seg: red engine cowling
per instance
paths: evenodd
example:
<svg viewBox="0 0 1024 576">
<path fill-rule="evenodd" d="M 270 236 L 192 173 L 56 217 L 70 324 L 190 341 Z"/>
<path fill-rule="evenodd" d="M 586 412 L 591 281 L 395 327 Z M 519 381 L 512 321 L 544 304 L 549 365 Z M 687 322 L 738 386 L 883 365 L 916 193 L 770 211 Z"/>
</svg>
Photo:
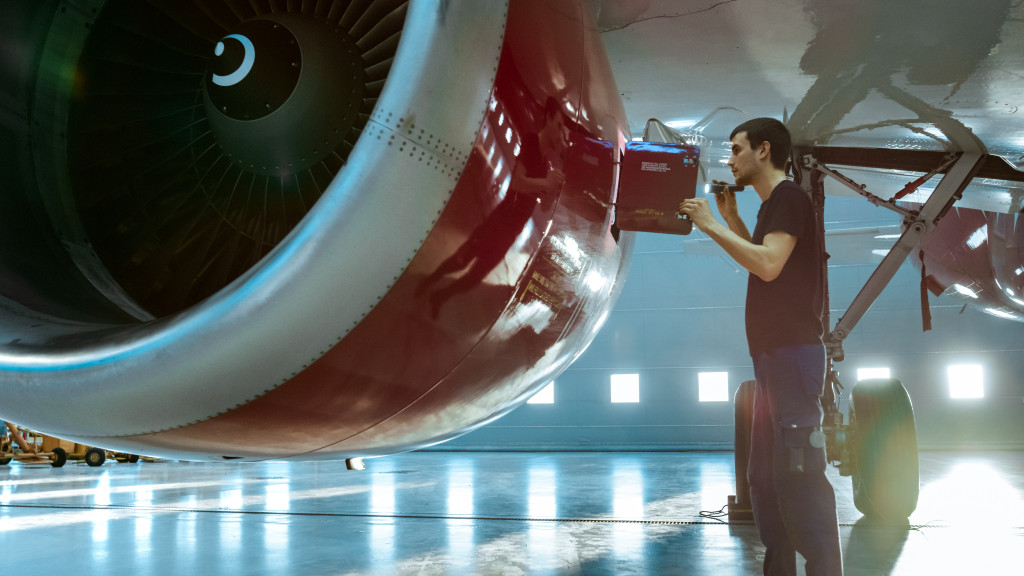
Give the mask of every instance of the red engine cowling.
<svg viewBox="0 0 1024 576">
<path fill-rule="evenodd" d="M 965 208 L 953 208 L 940 221 L 937 231 L 924 239 L 921 244 L 921 251 L 912 253 L 912 261 L 920 268 L 923 260 L 928 286 L 935 295 L 943 294 L 955 297 L 986 313 L 1001 318 L 1024 322 L 1024 253 L 1020 250 L 1024 242 L 1024 223 L 1018 214 L 1005 214 Z"/>
<path fill-rule="evenodd" d="M 21 176 L 2 191 L 47 225 L 31 227 L 33 258 L 4 253 L 0 314 L 0 417 L 55 435 L 123 451 L 190 459 L 372 456 L 408 450 L 453 438 L 510 411 L 567 367 L 589 344 L 612 305 L 627 266 L 631 237 L 613 234 L 612 215 L 618 160 L 628 138 L 624 111 L 589 9 L 583 0 L 487 2 L 473 0 L 287 3 L 258 3 L 94 0 L 78 11 L 57 11 L 55 3 L 37 3 L 12 16 L 31 23 L 22 37 L 38 66 L 13 77 L 32 112 L 7 133 L 29 144 L 32 159 L 19 165 Z"/>
</svg>

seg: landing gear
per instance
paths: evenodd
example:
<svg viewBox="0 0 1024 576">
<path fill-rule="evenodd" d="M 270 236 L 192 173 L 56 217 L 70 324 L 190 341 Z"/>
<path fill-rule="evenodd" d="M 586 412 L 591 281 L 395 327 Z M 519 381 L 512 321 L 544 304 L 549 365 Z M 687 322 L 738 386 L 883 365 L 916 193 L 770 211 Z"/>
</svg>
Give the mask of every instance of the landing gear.
<svg viewBox="0 0 1024 576">
<path fill-rule="evenodd" d="M 826 436 L 826 451 L 829 462 L 838 467 L 841 476 L 852 476 L 855 505 L 865 516 L 888 522 L 905 522 L 916 508 L 919 494 L 919 470 L 915 419 L 907 391 L 897 379 L 885 379 L 860 381 L 852 390 L 848 424 L 837 404 L 842 390 L 834 364 L 844 359 L 843 342 L 890 281 L 916 246 L 935 229 L 941 219 L 959 198 L 965 186 L 978 174 L 988 157 L 981 142 L 967 132 L 958 141 L 963 150 L 946 154 L 917 156 L 916 152 L 822 147 L 794 147 L 792 164 L 795 181 L 809 193 L 814 207 L 820 242 L 825 245 L 824 205 L 826 176 L 832 178 L 875 204 L 900 214 L 903 219 L 903 232 L 832 330 L 824 338 L 828 359 L 825 390 L 821 400 L 824 415 L 822 429 Z M 831 162 L 852 166 L 881 167 L 894 160 L 890 156 L 914 169 L 926 173 L 887 200 L 869 193 L 865 187 L 825 165 L 818 157 L 829 158 Z M 751 416 L 737 392 L 736 416 L 737 496 L 730 498 L 730 519 L 734 504 L 750 500 L 745 475 L 749 440 L 740 438 L 748 430 Z M 914 210 L 896 203 L 936 174 L 945 174 L 922 205 Z M 826 328 L 831 325 L 827 265 L 822 265 L 823 308 L 822 323 Z M 922 291 L 923 330 L 931 329 L 924 285 Z"/>
<path fill-rule="evenodd" d="M 862 380 L 852 389 L 849 422 L 845 422 L 837 403 L 842 387 L 831 365 L 822 402 L 825 414 L 822 429 L 826 437 L 827 460 L 839 469 L 840 475 L 852 477 L 855 507 L 867 517 L 888 524 L 904 524 L 916 508 L 919 494 L 919 468 L 915 418 L 908 393 L 899 380 L 893 379 Z M 735 396 L 736 464 L 736 495 L 728 498 L 729 521 L 751 521 L 752 517 L 746 472 L 749 459 L 754 381 L 742 383 Z"/>
<path fill-rule="evenodd" d="M 740 385 L 735 394 L 734 416 L 735 428 L 735 465 L 736 495 L 728 497 L 728 517 L 730 522 L 753 521 L 749 486 L 747 475 L 751 442 L 755 381 L 745 381 Z"/>
<path fill-rule="evenodd" d="M 855 506 L 866 516 L 889 522 L 904 522 L 916 508 L 919 494 L 919 474 L 918 447 L 914 415 L 909 396 L 901 383 L 893 378 L 859 381 L 852 393 L 851 426 L 856 431 L 853 451 L 856 463 L 852 476 Z"/>
</svg>

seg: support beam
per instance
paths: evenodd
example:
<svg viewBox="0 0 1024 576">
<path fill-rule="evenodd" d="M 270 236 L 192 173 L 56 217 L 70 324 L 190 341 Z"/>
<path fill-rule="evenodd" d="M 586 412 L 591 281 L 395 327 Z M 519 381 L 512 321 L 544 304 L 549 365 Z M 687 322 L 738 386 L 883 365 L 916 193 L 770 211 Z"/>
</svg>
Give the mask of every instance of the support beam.
<svg viewBox="0 0 1024 576">
<path fill-rule="evenodd" d="M 826 337 L 826 345 L 830 360 L 841 361 L 844 357 L 842 343 L 888 284 L 911 252 L 923 239 L 935 229 L 939 221 L 961 196 L 962 192 L 984 163 L 986 155 L 980 151 L 962 152 L 954 163 L 945 171 L 945 175 L 920 210 L 911 211 L 904 215 L 904 232 L 873 273 L 833 330 Z M 796 150 L 795 168 L 803 171 L 802 179 L 812 180 L 815 174 L 831 172 L 808 150 Z"/>
<path fill-rule="evenodd" d="M 826 146 L 805 147 L 805 153 L 811 155 L 823 164 L 870 168 L 882 170 L 902 170 L 912 172 L 928 172 L 941 165 L 947 152 L 941 151 L 909 150 Z M 975 177 L 1013 182 L 1024 182 L 1024 172 L 1012 165 L 1000 156 L 985 154 Z M 945 173 L 946 169 L 939 172 Z"/>
</svg>

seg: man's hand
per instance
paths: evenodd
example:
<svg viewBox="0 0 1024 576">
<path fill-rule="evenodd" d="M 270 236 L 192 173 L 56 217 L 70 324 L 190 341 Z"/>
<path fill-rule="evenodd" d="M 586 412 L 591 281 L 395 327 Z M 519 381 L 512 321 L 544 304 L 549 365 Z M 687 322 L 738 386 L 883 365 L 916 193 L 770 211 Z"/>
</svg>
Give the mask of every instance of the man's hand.
<svg viewBox="0 0 1024 576">
<path fill-rule="evenodd" d="M 723 185 L 727 187 L 720 193 L 715 193 L 715 199 L 719 212 L 728 223 L 735 218 L 739 218 L 736 200 L 735 192 L 728 183 L 722 181 L 714 180 L 711 183 Z"/>
<path fill-rule="evenodd" d="M 711 212 L 709 203 L 706 199 L 702 198 L 685 199 L 678 207 L 678 213 L 687 217 L 700 229 L 704 231 L 715 222 L 715 218 Z"/>
</svg>

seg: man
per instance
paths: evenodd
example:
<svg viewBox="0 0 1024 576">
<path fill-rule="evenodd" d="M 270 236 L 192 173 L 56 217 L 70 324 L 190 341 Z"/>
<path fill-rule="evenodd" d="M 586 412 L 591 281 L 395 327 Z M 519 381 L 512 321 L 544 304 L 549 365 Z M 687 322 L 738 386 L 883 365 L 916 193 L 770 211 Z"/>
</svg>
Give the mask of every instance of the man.
<svg viewBox="0 0 1024 576">
<path fill-rule="evenodd" d="M 785 170 L 791 147 L 790 133 L 780 121 L 759 117 L 738 126 L 730 137 L 733 152 L 728 162 L 737 186 L 752 186 L 762 201 L 752 237 L 738 214 L 734 192 L 727 188 L 715 198 L 727 228 L 712 215 L 707 199 L 689 199 L 679 204 L 679 213 L 685 215 L 749 272 L 746 308 L 746 331 L 756 379 L 750 462 L 748 472 L 755 523 L 766 550 L 763 573 L 767 576 L 795 576 L 797 551 L 805 558 L 807 576 L 841 576 L 842 566 L 834 492 L 825 475 L 826 461 L 820 397 L 824 388 L 825 353 L 822 341 L 823 272 L 824 255 L 809 194 L 786 178 Z"/>
<path fill-rule="evenodd" d="M 567 125 L 561 105 L 549 96 L 541 113 L 540 123 L 536 132 L 523 130 L 519 133 L 521 145 L 513 164 L 512 178 L 504 197 L 478 227 L 473 230 L 465 242 L 417 286 L 416 294 L 420 295 L 449 275 L 465 270 L 462 275 L 444 287 L 434 290 L 430 297 L 432 318 L 437 318 L 444 303 L 455 295 L 468 291 L 482 284 L 487 275 L 501 263 L 538 208 L 549 209 L 554 194 L 564 182 L 562 160 L 568 146 L 570 129 Z"/>
</svg>

